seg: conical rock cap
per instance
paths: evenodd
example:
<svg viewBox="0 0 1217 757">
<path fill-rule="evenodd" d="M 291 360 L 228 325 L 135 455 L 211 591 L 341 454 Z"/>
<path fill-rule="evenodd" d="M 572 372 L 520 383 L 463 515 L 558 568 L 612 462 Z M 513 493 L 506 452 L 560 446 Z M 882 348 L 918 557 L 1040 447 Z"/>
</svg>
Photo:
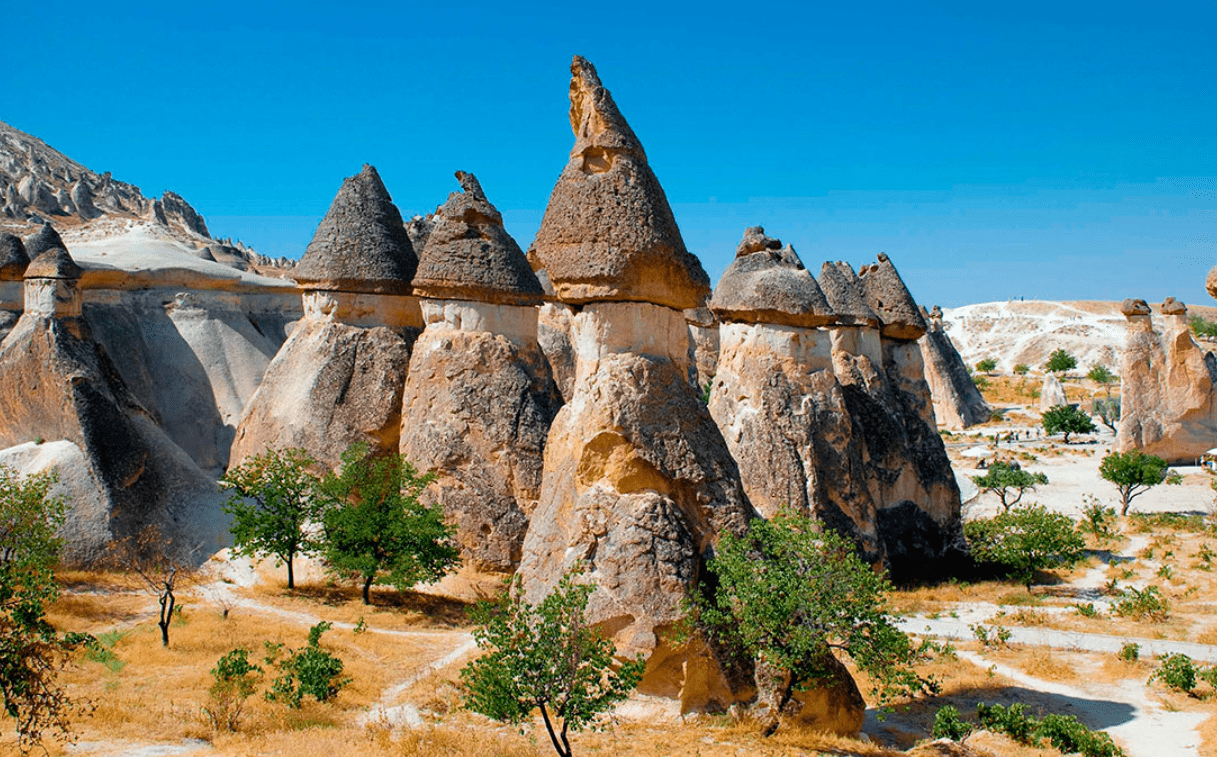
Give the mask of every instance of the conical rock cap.
<svg viewBox="0 0 1217 757">
<path fill-rule="evenodd" d="M 916 340 L 926 333 L 926 325 L 919 308 L 887 255 L 880 253 L 878 263 L 865 266 L 859 274 L 863 293 L 870 308 L 880 318 L 882 335 L 888 338 L 902 340 Z"/>
<path fill-rule="evenodd" d="M 698 259 L 687 251 L 663 190 L 647 162 L 643 148 L 589 62 L 577 55 L 571 64 L 570 119 L 576 139 L 569 161 L 554 189 L 530 255 L 536 268 L 545 268 L 559 300 L 574 304 L 598 301 L 643 301 L 682 310 L 702 306 L 710 292 L 709 280 Z"/>
<path fill-rule="evenodd" d="M 792 247 L 782 247 L 780 240 L 768 237 L 761 226 L 748 228 L 737 250 L 736 258 L 727 268 L 714 291 L 709 307 L 720 320 L 756 323 L 769 323 L 811 328 L 832 323 L 834 316 L 825 296 Z"/>
<path fill-rule="evenodd" d="M 76 280 L 80 278 L 83 273 L 82 269 L 78 266 L 64 247 L 56 247 L 45 251 L 31 261 L 25 272 L 24 279 L 53 279 Z"/>
<path fill-rule="evenodd" d="M 399 212 L 374 167 L 365 164 L 360 174 L 345 179 L 292 276 L 306 289 L 395 294 L 407 294 L 418 262 Z"/>
<path fill-rule="evenodd" d="M 502 304 L 525 305 L 540 304 L 543 296 L 542 287 L 519 246 L 503 227 L 501 215 L 489 201 L 473 174 L 459 171 L 455 174 L 464 191 L 452 193 L 430 218 L 430 229 L 419 255 L 418 268 L 413 281 L 415 295 L 438 299 L 459 299 Z"/>
<path fill-rule="evenodd" d="M 23 279 L 25 271 L 30 261 L 23 242 L 20 237 L 9 233 L 2 233 L 0 237 L 0 280 L 13 281 L 19 281 Z"/>
<path fill-rule="evenodd" d="M 852 267 L 848 263 L 827 261 L 823 263 L 818 283 L 835 315 L 834 324 L 845 326 L 858 326 L 879 327 L 879 319 L 867 304 L 858 278 Z"/>
<path fill-rule="evenodd" d="M 62 248 L 66 250 L 66 246 L 58 233 L 50 223 L 44 223 L 38 232 L 26 238 L 24 244 L 27 257 L 32 261 L 48 250 L 56 248 Z"/>
</svg>

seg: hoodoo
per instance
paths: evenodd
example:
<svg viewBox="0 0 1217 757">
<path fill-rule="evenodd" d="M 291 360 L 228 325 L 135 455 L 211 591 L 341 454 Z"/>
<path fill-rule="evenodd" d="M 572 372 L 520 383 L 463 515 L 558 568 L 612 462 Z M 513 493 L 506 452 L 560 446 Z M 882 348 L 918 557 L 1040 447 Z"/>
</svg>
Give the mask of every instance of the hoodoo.
<svg viewBox="0 0 1217 757">
<path fill-rule="evenodd" d="M 480 572 L 509 573 L 518 566 L 525 533 L 541 490 L 545 437 L 562 402 L 537 339 L 537 307 L 542 301 L 542 287 L 519 247 L 503 228 L 501 217 L 472 174 L 456 172 L 463 191 L 455 193 L 431 215 L 414 282 L 426 326 L 413 349 L 403 396 L 400 451 L 421 470 L 435 472 L 437 477 L 424 496 L 443 505 L 447 518 L 456 524 L 466 566 Z"/>
<path fill-rule="evenodd" d="M 575 376 L 569 400 L 556 416 L 547 440 L 541 497 L 525 539 L 520 571 L 529 598 L 542 598 L 566 570 L 581 562 L 596 589 L 589 603 L 589 620 L 607 629 L 623 655 L 646 654 L 649 660 L 641 691 L 680 699 L 685 710 L 732 703 L 735 696 L 713 659 L 700 647 L 681 648 L 670 643 L 670 632 L 682 616 L 682 601 L 701 579 L 702 564 L 723 530 L 742 531 L 753 512 L 741 488 L 738 471 L 714 422 L 689 379 L 689 341 L 684 309 L 702 306 L 709 292 L 708 278 L 696 258 L 687 252 L 666 200 L 640 145 L 589 62 L 576 56 L 571 67 L 570 120 L 577 141 L 555 188 L 530 255 L 533 266 L 546 271 L 559 301 L 572 305 L 570 335 L 575 355 Z"/>
<path fill-rule="evenodd" d="M 946 332 L 941 309 L 936 305 L 928 312 L 922 312 L 927 326 L 926 332 L 919 340 L 925 372 L 925 377 L 931 392 L 935 417 L 940 427 L 952 430 L 959 430 L 990 421 L 992 410 L 982 396 L 959 353 Z"/>
<path fill-rule="evenodd" d="M 302 447 L 327 466 L 337 466 L 343 451 L 354 442 L 366 442 L 374 451 L 399 449 L 401 400 L 412 345 L 423 324 L 417 300 L 408 293 L 418 263 L 400 214 L 375 169 L 367 164 L 360 173 L 345 180 L 293 274 L 303 289 L 304 317 L 272 361 L 244 413 L 229 457 L 233 465 L 268 448 Z"/>
</svg>

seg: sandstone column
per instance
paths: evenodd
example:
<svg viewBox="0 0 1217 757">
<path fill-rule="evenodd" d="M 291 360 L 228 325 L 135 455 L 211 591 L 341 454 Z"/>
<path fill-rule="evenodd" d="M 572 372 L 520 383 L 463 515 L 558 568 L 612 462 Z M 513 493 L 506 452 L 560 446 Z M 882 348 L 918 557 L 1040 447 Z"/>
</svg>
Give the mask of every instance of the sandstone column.
<svg viewBox="0 0 1217 757">
<path fill-rule="evenodd" d="M 925 378 L 931 393 L 935 418 L 940 428 L 959 430 L 990 421 L 992 410 L 982 396 L 945 329 L 940 308 L 935 306 L 929 313 L 923 313 L 928 328 L 919 341 L 925 372 Z"/>
<path fill-rule="evenodd" d="M 0 237 L 0 342 L 10 332 L 20 315 L 24 306 L 23 281 L 25 271 L 30 261 L 21 238 L 13 234 L 3 233 Z"/>
</svg>

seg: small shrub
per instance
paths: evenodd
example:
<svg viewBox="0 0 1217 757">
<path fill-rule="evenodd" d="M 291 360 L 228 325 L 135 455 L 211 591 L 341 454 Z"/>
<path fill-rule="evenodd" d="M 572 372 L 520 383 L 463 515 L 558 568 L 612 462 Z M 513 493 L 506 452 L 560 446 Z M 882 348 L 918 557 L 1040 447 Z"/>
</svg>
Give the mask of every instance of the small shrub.
<svg viewBox="0 0 1217 757">
<path fill-rule="evenodd" d="M 985 358 L 976 363 L 975 366 L 976 370 L 985 373 L 993 372 L 997 367 L 997 361 L 992 358 Z"/>
<path fill-rule="evenodd" d="M 1064 754 L 1079 753 L 1087 757 L 1112 757 L 1123 754 L 1107 734 L 1090 730 L 1073 716 L 1050 713 L 1041 718 L 1035 728 L 1035 738 L 1046 739 L 1056 748 Z"/>
<path fill-rule="evenodd" d="M 984 376 L 974 376 L 973 381 L 975 385 L 978 389 L 983 390 L 990 388 L 990 383 L 988 379 Z"/>
<path fill-rule="evenodd" d="M 1013 371 L 1016 375 L 1025 376 L 1029 372 L 1030 368 L 1026 363 L 1020 363 L 1014 366 Z"/>
<path fill-rule="evenodd" d="M 330 622 L 323 621 L 310 628 L 306 648 L 290 651 L 286 659 L 279 659 L 283 645 L 267 643 L 266 663 L 277 667 L 281 673 L 273 682 L 265 697 L 270 701 L 282 702 L 295 709 L 300 707 L 305 696 L 311 696 L 319 702 L 325 702 L 334 698 L 344 686 L 353 679 L 340 677 L 344 667 L 342 661 L 319 645 L 321 635 L 333 626 Z"/>
<path fill-rule="evenodd" d="M 1113 606 L 1113 610 L 1117 616 L 1154 622 L 1165 622 L 1169 617 L 1169 602 L 1162 594 L 1158 586 L 1152 585 L 1138 591 L 1135 587 L 1127 587 L 1121 591 L 1121 597 Z"/>
<path fill-rule="evenodd" d="M 1164 659 L 1147 680 L 1147 684 L 1151 684 L 1155 681 L 1160 681 L 1169 688 L 1186 693 L 1190 693 L 1196 688 L 1198 671 L 1194 663 L 1190 657 L 1184 654 L 1173 654 Z"/>
<path fill-rule="evenodd" d="M 1083 517 L 1078 526 L 1082 531 L 1091 535 L 1100 543 L 1114 540 L 1118 534 L 1116 527 L 1116 510 L 1112 507 L 1104 507 L 1094 495 L 1086 495 L 1083 500 L 1088 503 L 1083 509 Z"/>
<path fill-rule="evenodd" d="M 203 713 L 211 728 L 216 731 L 237 731 L 245 702 L 253 694 L 263 672 L 261 668 L 249 662 L 247 649 L 239 648 L 230 651 L 220 658 L 211 672 L 214 681 L 208 691 L 210 702 L 203 706 Z"/>
<path fill-rule="evenodd" d="M 1132 642 L 1125 642 L 1121 647 L 1117 654 L 1118 659 L 1128 662 L 1135 662 L 1139 660 L 1140 648 L 1139 644 Z"/>
<path fill-rule="evenodd" d="M 1081 603 L 1072 605 L 1076 613 L 1081 616 L 1091 618 L 1096 618 L 1100 616 L 1099 612 L 1092 603 L 1080 604 Z"/>
<path fill-rule="evenodd" d="M 988 628 L 981 624 L 974 624 L 969 626 L 977 640 L 985 647 L 989 649 L 1008 646 L 1008 642 L 1011 637 L 1012 633 L 1009 629 L 998 624 Z"/>
<path fill-rule="evenodd" d="M 971 732 L 972 726 L 963 720 L 957 708 L 952 705 L 945 705 L 936 712 L 932 727 L 932 738 L 937 739 L 947 738 L 956 741 L 963 741 Z"/>
<path fill-rule="evenodd" d="M 1008 709 L 1000 705 L 986 705 L 978 702 L 977 709 L 977 716 L 982 726 L 991 731 L 1002 733 L 1023 744 L 1032 744 L 1035 721 L 1025 713 L 1024 705 L 1017 703 L 1012 704 Z"/>
</svg>

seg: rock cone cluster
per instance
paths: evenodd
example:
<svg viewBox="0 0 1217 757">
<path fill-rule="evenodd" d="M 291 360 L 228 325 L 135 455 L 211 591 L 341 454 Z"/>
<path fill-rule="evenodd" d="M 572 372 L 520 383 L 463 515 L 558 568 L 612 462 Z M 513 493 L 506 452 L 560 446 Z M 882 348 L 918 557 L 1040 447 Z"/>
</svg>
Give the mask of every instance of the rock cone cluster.
<svg viewBox="0 0 1217 757">
<path fill-rule="evenodd" d="M 1217 444 L 1217 357 L 1200 347 L 1192 337 L 1184 304 L 1170 297 L 1161 307 L 1165 323 L 1156 330 L 1151 317 L 1152 310 L 1144 300 L 1125 300 L 1122 309 L 1128 324 L 1127 342 L 1121 367 L 1121 414 L 1116 443 L 1118 451 L 1138 449 L 1171 462 L 1192 462 Z"/>
</svg>

